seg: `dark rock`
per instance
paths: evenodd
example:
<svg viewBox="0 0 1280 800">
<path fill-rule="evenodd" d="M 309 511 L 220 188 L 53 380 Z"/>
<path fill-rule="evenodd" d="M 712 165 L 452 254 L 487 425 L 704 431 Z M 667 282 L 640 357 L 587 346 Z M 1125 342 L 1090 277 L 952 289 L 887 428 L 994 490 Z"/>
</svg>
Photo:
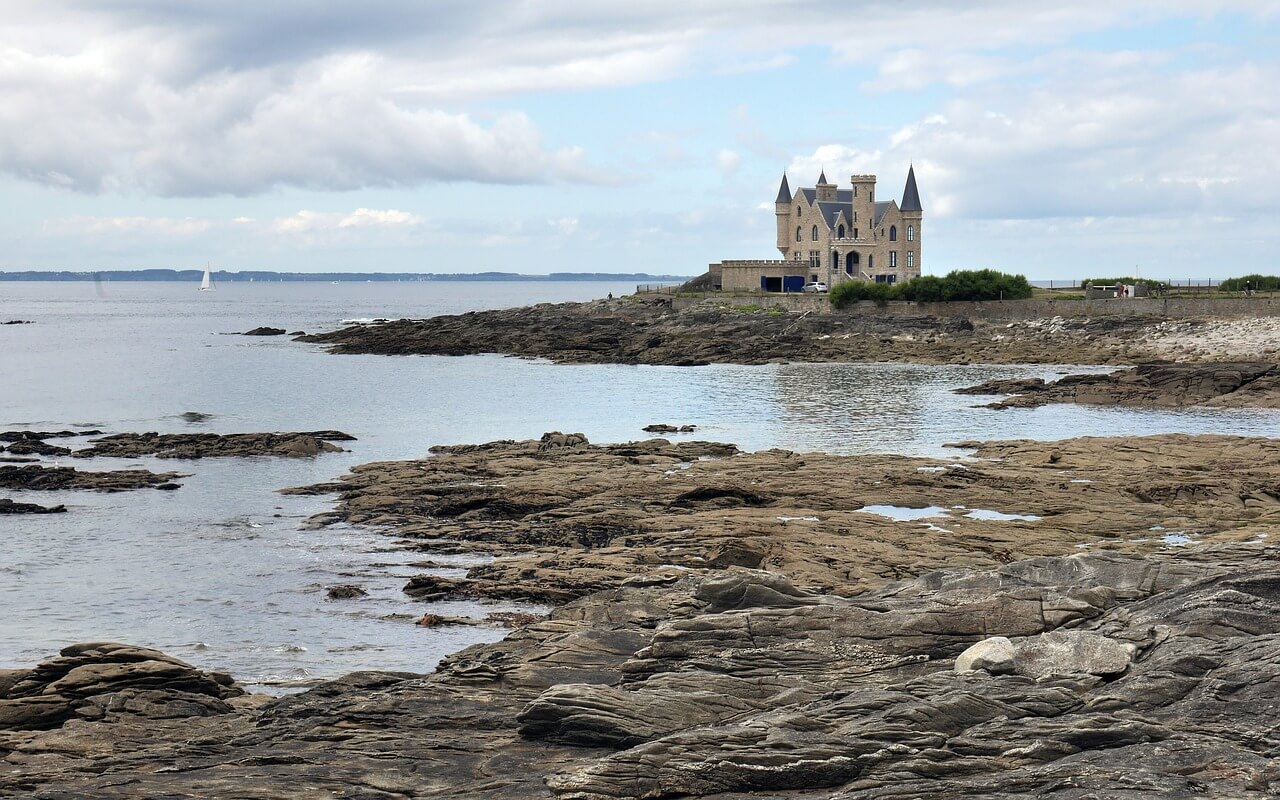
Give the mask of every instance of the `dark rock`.
<svg viewBox="0 0 1280 800">
<path fill-rule="evenodd" d="M 34 324 L 33 321 L 27 320 L 8 320 L 0 324 L 9 325 Z"/>
<path fill-rule="evenodd" d="M 650 433 L 684 433 L 693 432 L 697 429 L 695 425 L 685 425 L 677 426 L 666 424 L 651 424 L 644 427 L 643 430 Z"/>
<path fill-rule="evenodd" d="M 1280 365 L 1251 362 L 1225 363 L 1200 363 L 1150 363 L 1107 374 L 1082 374 L 1068 375 L 1048 384 L 1018 388 L 1017 381 L 991 382 L 958 391 L 973 394 L 1015 393 L 1014 397 L 992 404 L 991 408 L 1036 407 L 1052 403 L 1074 403 L 1163 408 L 1179 408 L 1200 405 L 1239 408 L 1280 408 Z M 994 384 L 1009 384 L 998 391 L 988 391 Z"/>
<path fill-rule="evenodd" d="M 15 455 L 57 456 L 70 454 L 72 451 L 68 448 L 51 445 L 45 442 L 36 440 L 23 440 L 12 443 L 5 448 L 6 452 Z"/>
<path fill-rule="evenodd" d="M 155 650 L 122 644 L 99 642 L 66 647 L 59 656 L 29 670 L 12 672 L 0 681 L 0 730 L 37 730 L 54 728 L 75 717 L 97 721 L 116 714 L 155 719 L 183 718 L 231 713 L 232 709 L 224 700 L 246 694 L 228 676 L 203 672 L 182 661 Z"/>
<path fill-rule="evenodd" d="M 1028 394 L 1045 390 L 1046 384 L 1044 379 L 1036 377 L 1030 378 L 996 379 L 973 386 L 961 388 L 954 390 L 956 394 L 977 395 L 997 395 Z"/>
<path fill-rule="evenodd" d="M 633 297 L 623 301 L 550 304 L 411 320 L 403 319 L 376 325 L 356 324 L 331 332 L 298 337 L 298 341 L 326 344 L 335 353 L 466 355 L 492 352 L 571 363 L 662 364 L 684 366 L 725 363 L 908 361 L 930 363 L 1113 363 L 1142 347 L 1155 352 L 1146 336 L 1163 320 L 1158 317 L 1116 315 L 1105 318 L 1075 317 L 1010 323 L 922 313 L 880 313 L 872 311 L 811 313 L 744 313 L 726 299 L 717 298 L 676 311 L 670 298 Z"/>
<path fill-rule="evenodd" d="M 211 419 L 215 416 L 209 413 L 190 411 L 177 415 L 184 421 L 190 423 L 202 423 Z"/>
<path fill-rule="evenodd" d="M 0 432 L 0 441 L 17 442 L 40 441 L 53 438 L 69 438 L 81 436 L 100 435 L 102 431 L 95 429 L 88 429 L 78 431 L 72 430 L 50 431 L 8 431 Z"/>
<path fill-rule="evenodd" d="M 18 503 L 10 499 L 0 498 L 0 515 L 7 514 L 37 514 L 60 513 L 67 511 L 65 505 L 59 505 L 48 507 L 36 504 L 22 503 Z"/>
<path fill-rule="evenodd" d="M 351 599 L 368 596 L 368 592 L 360 587 L 352 585 L 337 585 L 327 588 L 327 597 L 332 600 L 339 599 Z"/>
<path fill-rule="evenodd" d="M 279 328 L 267 327 L 263 326 L 247 331 L 242 334 L 248 336 L 271 336 L 286 335 L 286 330 Z"/>
<path fill-rule="evenodd" d="M 258 433 L 236 434 L 192 433 L 173 434 L 147 433 L 125 433 L 93 440 L 90 447 L 76 451 L 72 455 L 78 458 L 101 456 L 120 457 L 154 456 L 160 458 L 196 459 L 206 457 L 274 455 L 282 456 L 308 457 L 328 452 L 341 452 L 342 448 L 325 441 L 329 438 L 350 440 L 354 438 L 336 431 L 323 431 L 315 433 Z"/>
<path fill-rule="evenodd" d="M 0 466 L 0 489 L 38 490 L 42 491 L 63 490 L 91 490 L 105 492 L 115 492 L 146 488 L 176 488 L 178 484 L 171 484 L 172 479 L 183 476 L 178 473 L 154 473 L 147 470 L 126 470 L 102 472 L 81 471 L 71 467 L 55 467 L 39 465 L 21 466 Z"/>
</svg>

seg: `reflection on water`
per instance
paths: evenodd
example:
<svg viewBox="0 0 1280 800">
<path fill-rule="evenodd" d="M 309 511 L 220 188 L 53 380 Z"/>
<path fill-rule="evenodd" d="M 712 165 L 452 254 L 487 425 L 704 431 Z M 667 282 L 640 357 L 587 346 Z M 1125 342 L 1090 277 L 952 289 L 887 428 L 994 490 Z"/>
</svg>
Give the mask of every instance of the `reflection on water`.
<svg viewBox="0 0 1280 800">
<path fill-rule="evenodd" d="M 101 299 L 85 284 L 0 284 L 0 318 L 34 319 L 37 324 L 0 327 L 0 427 L 62 428 L 80 422 L 113 431 L 239 431 L 341 429 L 359 437 L 348 452 L 307 460 L 263 458 L 182 462 L 153 460 L 76 462 L 83 469 L 126 465 L 193 473 L 177 492 L 24 493 L 24 500 L 68 504 L 68 514 L 0 519 L 0 666 L 29 664 L 72 641 L 107 638 L 157 646 L 197 663 L 251 680 L 297 680 L 367 668 L 427 671 L 448 651 L 504 635 L 498 628 L 419 628 L 411 624 L 428 606 L 405 599 L 400 587 L 412 573 L 465 568 L 467 560 L 398 551 L 381 532 L 354 529 L 298 530 L 301 520 L 330 506 L 326 498 L 278 496 L 277 488 L 332 480 L 357 463 L 423 456 L 431 444 L 537 437 L 546 430 L 582 431 L 597 443 L 641 438 L 648 423 L 697 424 L 695 437 L 734 442 L 748 450 L 776 447 L 844 453 L 890 452 L 957 458 L 944 444 L 964 439 L 1037 438 L 1178 431 L 1280 436 L 1280 416 L 1266 411 L 1143 411 L 1065 406 L 997 411 L 972 407 L 986 400 L 952 394 L 951 389 L 995 378 L 1055 375 L 1054 368 L 874 364 L 675 367 L 571 366 L 503 358 L 332 356 L 282 337 L 262 339 L 223 335 L 263 325 L 315 331 L 356 317 L 409 316 L 628 290 L 618 285 L 323 284 L 232 284 L 202 298 L 191 287 L 162 284 L 112 285 Z M 459 601 L 431 608 L 436 614 L 482 616 L 495 608 Z M 326 586 L 355 583 L 370 593 L 354 600 L 326 601 Z"/>
</svg>

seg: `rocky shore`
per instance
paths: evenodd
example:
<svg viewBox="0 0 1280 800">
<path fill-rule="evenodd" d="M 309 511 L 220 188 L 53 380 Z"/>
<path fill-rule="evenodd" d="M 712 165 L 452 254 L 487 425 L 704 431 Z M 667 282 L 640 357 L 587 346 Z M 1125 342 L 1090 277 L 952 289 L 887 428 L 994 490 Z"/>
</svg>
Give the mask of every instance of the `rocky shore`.
<svg viewBox="0 0 1280 800">
<path fill-rule="evenodd" d="M 1046 382 L 1038 378 L 997 380 L 957 390 L 961 394 L 985 395 L 1008 394 L 1013 396 L 986 406 L 999 409 L 1036 407 L 1053 403 L 1075 403 L 1162 408 L 1205 406 L 1232 408 L 1280 408 L 1280 367 L 1273 363 L 1241 362 L 1218 363 L 1153 363 L 1105 374 L 1068 375 L 1056 381 Z"/>
<path fill-rule="evenodd" d="M 433 676 L 359 672 L 296 696 L 255 703 L 225 697 L 228 685 L 149 654 L 146 671 L 90 662 L 66 671 L 65 656 L 18 675 L 0 703 L 0 793 L 47 800 L 75 797 L 266 798 L 294 797 L 572 799 L 714 797 L 720 800 L 772 797 L 898 800 L 906 798 L 1019 798 L 1050 793 L 1069 798 L 1203 797 L 1239 800 L 1275 796 L 1280 778 L 1270 754 L 1279 743 L 1280 602 L 1274 589 L 1278 550 L 1255 543 L 1140 556 L 1096 553 L 1015 562 L 992 569 L 946 569 L 849 598 L 803 592 L 778 574 L 738 569 L 659 580 L 641 578 L 575 601 L 496 644 L 471 648 L 447 659 Z M 71 648 L 72 659 L 95 646 Z"/>
<path fill-rule="evenodd" d="M 1280 442 L 1269 439 L 1179 435 L 963 444 L 977 457 L 944 460 L 885 455 L 839 456 L 778 450 L 744 453 L 725 443 L 656 440 L 594 447 L 579 435 L 548 434 L 543 440 L 434 448 L 432 458 L 362 465 L 338 482 L 286 491 L 339 494 L 336 509 L 313 520 L 389 527 L 406 545 L 430 553 L 481 552 L 501 557 L 470 569 L 463 579 L 424 575 L 411 579 L 405 590 L 424 599 L 479 597 L 561 602 L 620 585 L 637 574 L 672 579 L 692 570 L 738 567 L 779 571 L 805 590 L 850 595 L 931 569 L 998 564 L 1029 556 L 1055 555 L 1098 546 L 1139 553 L 1159 544 L 1160 530 L 1213 534 L 1219 539 L 1252 536 L 1250 525 L 1262 512 L 1280 512 Z"/>
<path fill-rule="evenodd" d="M 751 298 L 713 300 L 675 311 L 669 298 L 626 297 L 614 300 L 553 304 L 352 326 L 330 332 L 297 337 L 298 341 L 324 344 L 334 353 L 396 355 L 412 354 L 453 355 L 496 353 L 571 363 L 694 365 L 728 363 L 899 361 L 922 363 L 1028 363 L 1127 364 L 1174 357 L 1184 360 L 1232 360 L 1245 353 L 1275 355 L 1279 341 L 1266 335 L 1275 320 L 1257 320 L 1266 330 L 1245 336 L 1249 344 L 1236 344 L 1251 321 L 1185 320 L 1170 322 L 1160 317 L 1136 315 L 1060 317 L 1012 322 L 952 317 L 842 313 L 781 313 L 751 305 Z M 1225 326 L 1236 332 L 1234 336 L 1216 332 Z"/>
<path fill-rule="evenodd" d="M 439 448 L 431 459 L 364 465 L 336 483 L 305 490 L 339 492 L 337 509 L 316 523 L 344 520 L 383 526 L 402 546 L 430 552 L 487 552 L 499 558 L 440 588 L 441 596 L 531 596 L 558 603 L 548 619 L 527 623 L 499 643 L 472 647 L 445 659 L 433 675 L 359 672 L 295 696 L 271 699 L 237 696 L 238 686 L 147 651 L 122 666 L 113 645 L 81 645 L 34 669 L 0 674 L 0 793 L 37 798 L 471 797 L 582 800 L 691 797 L 886 800 L 925 797 L 1265 798 L 1280 791 L 1273 754 L 1280 743 L 1280 550 L 1268 543 L 1280 513 L 1280 441 L 1254 438 L 1179 435 L 961 444 L 975 452 L 952 460 L 739 451 L 730 445 L 662 440 L 596 447 L 577 434 L 551 434 L 538 441 Z M 26 705 L 48 697 L 48 718 Z"/>
</svg>

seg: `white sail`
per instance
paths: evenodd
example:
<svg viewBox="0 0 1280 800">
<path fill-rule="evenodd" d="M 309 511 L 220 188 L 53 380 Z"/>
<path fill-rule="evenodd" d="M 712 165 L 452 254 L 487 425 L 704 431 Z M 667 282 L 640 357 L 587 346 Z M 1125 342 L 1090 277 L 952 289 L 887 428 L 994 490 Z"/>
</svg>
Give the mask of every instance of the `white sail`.
<svg viewBox="0 0 1280 800">
<path fill-rule="evenodd" d="M 207 265 L 204 271 L 200 288 L 200 291 L 208 291 L 212 290 L 211 275 L 210 269 Z"/>
</svg>

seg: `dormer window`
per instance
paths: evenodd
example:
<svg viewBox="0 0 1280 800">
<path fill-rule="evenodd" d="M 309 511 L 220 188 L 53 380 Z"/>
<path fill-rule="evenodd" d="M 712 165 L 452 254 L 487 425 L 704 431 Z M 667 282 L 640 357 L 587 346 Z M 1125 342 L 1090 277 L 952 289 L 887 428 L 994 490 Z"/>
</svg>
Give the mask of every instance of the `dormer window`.
<svg viewBox="0 0 1280 800">
<path fill-rule="evenodd" d="M 891 225 L 889 229 L 889 241 L 893 242 L 897 242 L 897 231 L 896 226 Z"/>
<path fill-rule="evenodd" d="M 845 238 L 845 228 L 843 224 L 838 226 L 837 233 L 837 237 L 841 239 Z"/>
</svg>

